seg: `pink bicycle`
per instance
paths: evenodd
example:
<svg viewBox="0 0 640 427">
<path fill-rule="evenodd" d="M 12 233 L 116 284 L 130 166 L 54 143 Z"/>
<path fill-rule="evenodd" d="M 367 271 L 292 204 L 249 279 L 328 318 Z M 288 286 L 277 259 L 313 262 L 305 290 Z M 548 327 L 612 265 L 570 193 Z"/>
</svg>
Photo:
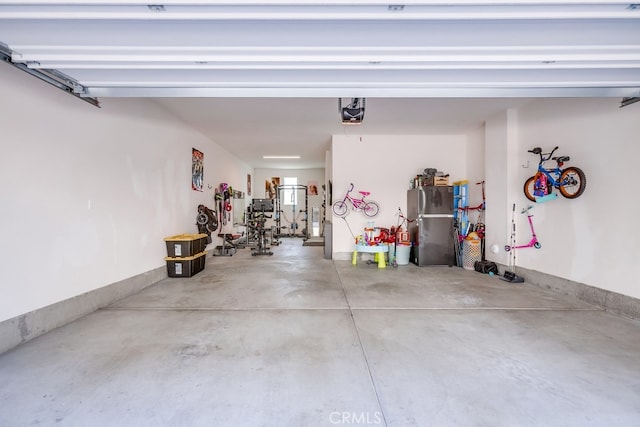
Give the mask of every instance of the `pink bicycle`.
<svg viewBox="0 0 640 427">
<path fill-rule="evenodd" d="M 533 247 L 537 249 L 541 249 L 541 244 L 538 240 L 535 232 L 532 220 L 533 215 L 529 212 L 533 208 L 531 205 L 521 211 L 521 214 L 527 214 L 527 216 L 532 235 L 532 239 L 530 240 L 528 244 L 515 246 L 515 224 L 512 225 L 513 229 L 512 236 L 512 245 L 505 245 L 505 251 L 508 252 L 513 249 L 528 248 Z"/>
<path fill-rule="evenodd" d="M 355 198 L 350 195 L 354 188 L 354 184 L 352 182 L 349 189 L 342 200 L 340 200 L 333 204 L 332 209 L 335 215 L 341 217 L 345 217 L 349 210 L 348 201 L 352 205 L 354 210 L 359 210 L 369 217 L 375 217 L 379 211 L 379 206 L 376 202 L 368 200 L 364 200 L 366 196 L 370 195 L 370 192 L 362 191 L 358 191 L 361 195 L 360 199 Z"/>
</svg>

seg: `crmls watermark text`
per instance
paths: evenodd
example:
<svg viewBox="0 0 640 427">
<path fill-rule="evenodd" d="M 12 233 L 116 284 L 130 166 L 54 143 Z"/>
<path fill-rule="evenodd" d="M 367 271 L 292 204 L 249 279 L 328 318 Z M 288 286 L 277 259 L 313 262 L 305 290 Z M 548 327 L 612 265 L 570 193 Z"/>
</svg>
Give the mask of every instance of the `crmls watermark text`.
<svg viewBox="0 0 640 427">
<path fill-rule="evenodd" d="M 382 423 L 382 414 L 379 412 L 336 412 L 338 411 L 330 413 L 329 417 L 330 424 L 340 425 L 338 424 L 347 425 L 374 425 Z"/>
</svg>

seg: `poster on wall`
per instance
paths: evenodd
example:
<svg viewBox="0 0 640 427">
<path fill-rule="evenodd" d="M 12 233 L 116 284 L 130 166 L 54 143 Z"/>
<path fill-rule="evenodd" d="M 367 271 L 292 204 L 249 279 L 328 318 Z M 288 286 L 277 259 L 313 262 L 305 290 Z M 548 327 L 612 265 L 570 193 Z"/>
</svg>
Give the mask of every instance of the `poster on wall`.
<svg viewBox="0 0 640 427">
<path fill-rule="evenodd" d="M 314 196 L 318 195 L 318 182 L 316 181 L 309 181 L 308 184 L 308 194 Z"/>
<path fill-rule="evenodd" d="M 192 189 L 196 191 L 203 191 L 203 158 L 204 154 L 198 150 L 192 147 Z"/>
<path fill-rule="evenodd" d="M 251 174 L 247 174 L 247 195 L 250 196 L 251 196 L 252 192 L 251 183 Z"/>
<path fill-rule="evenodd" d="M 280 184 L 280 177 L 272 177 L 271 180 L 265 180 L 265 197 L 267 198 L 274 199 L 276 198 L 277 188 Z"/>
</svg>

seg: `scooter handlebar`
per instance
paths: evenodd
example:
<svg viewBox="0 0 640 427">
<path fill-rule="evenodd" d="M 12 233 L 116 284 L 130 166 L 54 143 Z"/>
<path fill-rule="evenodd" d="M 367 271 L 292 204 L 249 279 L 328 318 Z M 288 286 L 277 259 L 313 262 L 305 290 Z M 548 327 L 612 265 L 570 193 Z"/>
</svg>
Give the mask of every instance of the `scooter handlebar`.
<svg viewBox="0 0 640 427">
<path fill-rule="evenodd" d="M 521 214 L 525 214 L 526 213 L 534 207 L 531 205 L 527 206 L 527 207 L 522 209 Z"/>
</svg>

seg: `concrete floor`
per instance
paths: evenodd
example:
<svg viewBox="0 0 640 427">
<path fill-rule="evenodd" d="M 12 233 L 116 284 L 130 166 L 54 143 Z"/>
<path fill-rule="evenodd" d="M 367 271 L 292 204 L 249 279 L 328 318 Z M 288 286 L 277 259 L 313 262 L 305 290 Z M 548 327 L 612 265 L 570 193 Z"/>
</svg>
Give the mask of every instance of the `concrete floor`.
<svg viewBox="0 0 640 427">
<path fill-rule="evenodd" d="M 356 425 L 425 426 L 640 426 L 640 323 L 527 284 L 512 284 L 460 268 L 403 266 L 381 270 L 362 261 L 355 268 L 347 261 L 324 260 L 322 247 L 303 247 L 300 239 L 285 239 L 271 257 L 252 257 L 248 248 L 231 257 L 208 257 L 206 269 L 191 279 L 167 279 L 115 304 L 0 355 L 0 425 L 129 426 L 315 426 Z"/>
</svg>

